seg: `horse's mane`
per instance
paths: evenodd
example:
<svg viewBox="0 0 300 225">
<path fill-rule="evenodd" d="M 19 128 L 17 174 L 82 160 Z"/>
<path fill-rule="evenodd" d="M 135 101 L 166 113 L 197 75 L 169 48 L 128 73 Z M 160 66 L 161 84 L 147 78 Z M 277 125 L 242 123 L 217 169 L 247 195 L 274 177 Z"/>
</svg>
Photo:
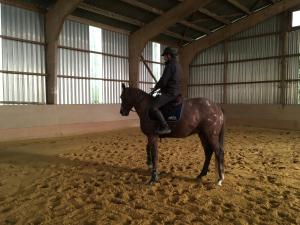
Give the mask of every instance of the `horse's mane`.
<svg viewBox="0 0 300 225">
<path fill-rule="evenodd" d="M 144 95 L 148 95 L 149 97 L 149 94 L 142 90 L 138 88 L 129 87 L 126 89 L 129 89 L 129 91 L 131 94 Z"/>
</svg>

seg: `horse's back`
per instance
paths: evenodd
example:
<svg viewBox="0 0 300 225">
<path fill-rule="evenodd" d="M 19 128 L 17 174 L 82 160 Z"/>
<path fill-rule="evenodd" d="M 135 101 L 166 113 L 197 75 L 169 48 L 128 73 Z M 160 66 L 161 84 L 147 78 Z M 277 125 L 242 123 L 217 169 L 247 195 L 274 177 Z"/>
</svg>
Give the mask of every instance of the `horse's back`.
<svg viewBox="0 0 300 225">
<path fill-rule="evenodd" d="M 186 106 L 194 108 L 194 107 L 199 108 L 200 106 L 200 109 L 207 110 L 209 108 L 214 108 L 218 110 L 223 111 L 221 107 L 216 103 L 206 98 L 200 97 L 198 98 L 188 98 L 184 99 L 184 102 Z"/>
</svg>

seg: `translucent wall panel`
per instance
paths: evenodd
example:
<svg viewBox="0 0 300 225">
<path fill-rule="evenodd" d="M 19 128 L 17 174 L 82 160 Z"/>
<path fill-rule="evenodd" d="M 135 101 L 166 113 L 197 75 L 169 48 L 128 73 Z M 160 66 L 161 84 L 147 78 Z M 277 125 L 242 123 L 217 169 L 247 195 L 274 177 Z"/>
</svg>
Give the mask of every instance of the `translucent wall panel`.
<svg viewBox="0 0 300 225">
<path fill-rule="evenodd" d="M 59 50 L 58 48 L 58 65 L 57 67 L 58 71 L 58 75 L 72 76 L 79 77 L 88 77 L 90 72 L 90 66 L 89 62 L 90 54 L 86 52 L 82 52 L 73 50 L 64 49 L 60 48 Z"/>
<path fill-rule="evenodd" d="M 1 21 L 2 31 L 1 35 L 18 38 L 27 40 L 40 42 L 44 42 L 45 38 L 44 37 L 44 25 L 43 21 L 44 21 L 43 15 L 39 14 L 39 13 L 3 4 L 1 4 Z"/>
<path fill-rule="evenodd" d="M 300 52 L 300 30 L 294 30 L 296 31 L 292 31 L 288 33 L 288 54 L 299 54 Z"/>
<path fill-rule="evenodd" d="M 60 104 L 109 104 L 120 103 L 120 94 L 121 83 L 123 82 L 128 84 L 129 78 L 128 55 L 128 37 L 122 34 L 105 30 L 71 21 L 66 21 L 60 39 L 61 46 L 59 52 L 58 58 L 60 66 L 58 66 L 60 85 L 60 89 L 58 97 Z M 67 48 L 72 46 L 72 50 Z"/>
<path fill-rule="evenodd" d="M 248 39 L 239 40 L 230 42 L 229 44 L 228 53 L 228 60 L 231 61 L 241 60 L 248 59 L 253 59 L 274 56 L 278 56 L 279 54 L 280 49 L 279 42 L 279 35 L 269 35 L 271 36 L 266 36 Z"/>
<path fill-rule="evenodd" d="M 295 79 L 300 79 L 300 70 L 299 72 L 300 66 L 300 58 L 299 56 L 296 56 L 292 57 L 288 57 L 287 60 L 287 78 L 288 80 Z"/>
<path fill-rule="evenodd" d="M 37 13 L 22 9 L 2 4 L 0 4 L 0 34 L 4 38 L 0 38 L 0 68 L 1 72 L 0 81 L 0 104 L 44 104 L 46 100 L 45 85 L 45 60 L 44 31 L 43 16 Z M 40 43 L 30 43 L 25 41 L 42 42 Z M 7 37 L 16 39 L 10 41 Z"/>
<path fill-rule="evenodd" d="M 190 73 L 189 80 L 189 84 L 206 84 L 219 83 L 223 83 L 224 73 L 224 65 L 214 65 L 212 66 L 190 67 Z"/>
<path fill-rule="evenodd" d="M 221 85 L 210 85 L 206 86 L 193 86 L 189 87 L 188 92 L 188 97 L 190 98 L 194 98 L 203 97 L 211 100 L 216 103 L 222 103 L 223 99 L 223 86 Z"/>
<path fill-rule="evenodd" d="M 90 80 L 70 78 L 60 77 L 58 79 L 58 104 L 91 104 L 90 89 Z"/>
<path fill-rule="evenodd" d="M 281 24 L 280 15 L 271 18 L 266 21 L 255 26 L 251 28 L 236 35 L 235 36 L 234 38 L 248 37 L 250 36 L 262 34 L 268 33 L 279 32 L 281 28 Z"/>
<path fill-rule="evenodd" d="M 109 54 L 128 57 L 129 56 L 128 49 L 128 36 L 124 34 L 117 33 L 112 31 L 104 30 L 102 30 L 102 34 L 103 52 Z"/>
<path fill-rule="evenodd" d="M 229 63 L 228 66 L 228 70 L 227 81 L 228 83 L 235 82 L 247 82 L 258 81 L 279 80 L 280 78 L 280 72 L 281 68 L 280 59 L 270 59 L 268 60 L 260 60 L 244 62 L 236 63 Z"/>
<path fill-rule="evenodd" d="M 88 50 L 89 48 L 89 27 L 88 25 L 68 20 L 67 19 L 64 23 L 62 30 L 59 37 L 59 45 L 75 48 L 84 49 Z"/>
<path fill-rule="evenodd" d="M 129 79 L 129 68 L 128 59 L 126 58 L 122 58 L 104 55 L 102 57 L 102 72 L 103 78 L 108 79 L 124 80 L 128 81 Z"/>
<path fill-rule="evenodd" d="M 292 82 L 287 82 L 287 91 L 286 100 L 287 104 L 300 104 L 300 81 L 294 81 Z"/>
<path fill-rule="evenodd" d="M 246 84 L 242 84 L 228 85 L 227 88 L 227 99 L 228 103 L 237 104 L 278 104 L 280 101 L 280 90 L 278 81 L 273 83 L 260 83 Z"/>
<path fill-rule="evenodd" d="M 9 73 L 11 74 L 4 73 L 0 73 L 0 85 L 1 89 L 0 96 L 0 104 L 39 104 L 44 104 L 46 100 L 45 97 L 46 96 L 45 91 L 45 76 L 39 76 L 26 74 L 26 75 L 21 74 L 17 74 Z"/>
<path fill-rule="evenodd" d="M 212 63 L 223 62 L 224 60 L 224 45 L 222 44 L 220 44 L 205 50 L 197 55 L 192 62 L 191 65 L 198 65 Z"/>
</svg>

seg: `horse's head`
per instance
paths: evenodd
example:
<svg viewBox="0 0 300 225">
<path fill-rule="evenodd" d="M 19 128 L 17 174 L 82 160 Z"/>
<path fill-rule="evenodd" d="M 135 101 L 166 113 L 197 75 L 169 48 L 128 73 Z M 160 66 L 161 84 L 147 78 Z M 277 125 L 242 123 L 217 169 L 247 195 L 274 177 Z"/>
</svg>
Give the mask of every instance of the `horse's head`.
<svg viewBox="0 0 300 225">
<path fill-rule="evenodd" d="M 129 114 L 129 113 L 133 107 L 132 99 L 130 97 L 130 89 L 125 87 L 125 85 L 126 84 L 122 83 L 122 93 L 120 97 L 121 99 L 121 103 L 122 101 L 121 105 L 120 114 L 123 116 L 128 116 Z"/>
</svg>

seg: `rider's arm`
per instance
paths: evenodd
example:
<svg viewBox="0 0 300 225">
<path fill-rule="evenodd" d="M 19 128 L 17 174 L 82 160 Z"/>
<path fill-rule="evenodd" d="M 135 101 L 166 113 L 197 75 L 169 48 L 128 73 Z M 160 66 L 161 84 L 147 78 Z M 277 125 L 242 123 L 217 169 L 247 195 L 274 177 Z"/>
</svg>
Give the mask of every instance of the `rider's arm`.
<svg viewBox="0 0 300 225">
<path fill-rule="evenodd" d="M 160 88 L 164 88 L 167 84 L 170 78 L 174 72 L 174 70 L 176 70 L 175 66 L 171 64 L 171 65 L 166 66 L 164 71 L 163 74 L 158 82 L 155 86 L 154 89 L 156 90 Z"/>
</svg>

